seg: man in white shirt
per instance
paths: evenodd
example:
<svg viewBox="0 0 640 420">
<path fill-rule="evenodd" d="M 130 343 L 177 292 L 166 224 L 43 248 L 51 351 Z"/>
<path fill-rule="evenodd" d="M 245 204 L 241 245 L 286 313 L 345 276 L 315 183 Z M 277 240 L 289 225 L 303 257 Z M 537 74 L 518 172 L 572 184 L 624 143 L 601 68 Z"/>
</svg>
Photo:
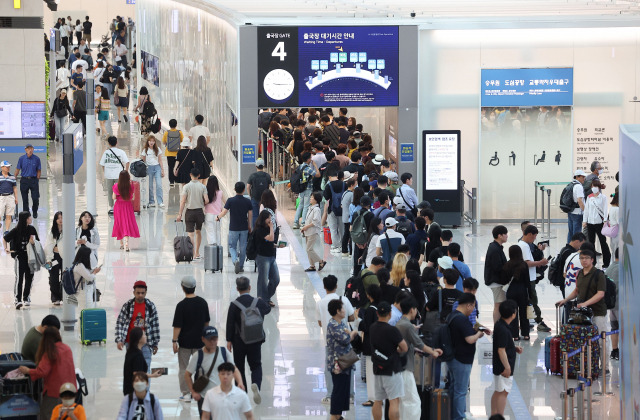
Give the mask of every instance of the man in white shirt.
<svg viewBox="0 0 640 420">
<path fill-rule="evenodd" d="M 218 367 L 218 372 L 220 384 L 207 392 L 204 398 L 202 420 L 218 419 L 231 420 L 241 420 L 243 415 L 246 420 L 252 420 L 254 419 L 248 394 L 233 384 L 235 367 L 232 363 L 225 362 Z"/>
<path fill-rule="evenodd" d="M 582 223 L 584 207 L 584 190 L 583 185 L 587 173 L 579 169 L 574 172 L 574 180 L 572 181 L 573 187 L 573 202 L 577 204 L 577 207 L 568 214 L 568 226 L 569 230 L 568 232 L 567 243 L 571 241 L 571 238 L 575 233 L 582 232 Z"/>
<path fill-rule="evenodd" d="M 536 268 L 540 266 L 544 266 L 548 264 L 548 261 L 545 257 L 538 261 L 535 261 L 532 253 L 531 246 L 537 238 L 538 230 L 534 225 L 527 225 L 523 232 L 523 237 L 519 240 L 518 245 L 522 249 L 523 258 L 528 266 L 530 282 L 529 285 L 529 300 L 536 311 L 536 323 L 538 323 L 538 331 L 547 332 L 548 326 L 543 322 L 541 314 L 536 308 L 538 305 L 536 289 L 535 290 L 537 276 L 536 275 Z"/>
<path fill-rule="evenodd" d="M 387 263 L 393 259 L 397 250 L 400 245 L 405 243 L 405 239 L 403 235 L 395 230 L 397 223 L 398 223 L 396 219 L 389 217 L 385 220 L 386 231 L 378 236 L 376 244 L 376 255 L 383 257 L 386 263 Z"/>
<path fill-rule="evenodd" d="M 112 191 L 113 187 L 117 182 L 121 171 L 128 171 L 129 167 L 129 161 L 125 152 L 117 147 L 117 138 L 114 136 L 110 136 L 108 140 L 110 148 L 104 151 L 99 164 L 104 167 L 104 187 L 106 191 L 109 205 L 109 214 L 113 214 L 113 207 L 114 203 Z"/>
<path fill-rule="evenodd" d="M 65 47 L 65 58 L 68 58 L 69 44 L 69 36 L 71 31 L 69 26 L 66 23 L 64 18 L 61 19 L 61 24 L 59 28 L 60 35 L 61 39 L 61 46 Z"/>
<path fill-rule="evenodd" d="M 201 115 L 196 115 L 195 120 L 195 125 L 189 131 L 189 138 L 191 142 L 191 148 L 194 149 L 197 145 L 197 141 L 200 136 L 205 136 L 206 140 L 208 146 L 210 142 L 210 133 L 207 127 L 202 125 L 205 118 Z"/>
<path fill-rule="evenodd" d="M 120 38 L 116 38 L 114 49 L 115 57 L 116 64 L 122 67 L 126 68 L 127 64 L 127 53 L 128 51 L 126 47 L 122 42 Z"/>
<path fill-rule="evenodd" d="M 323 283 L 326 294 L 316 305 L 316 315 L 319 326 L 322 328 L 324 337 L 326 337 L 327 330 L 327 326 L 331 318 L 328 309 L 329 302 L 336 299 L 341 299 L 347 317 L 343 319 L 343 323 L 346 330 L 349 328 L 347 321 L 351 322 L 356 319 L 356 314 L 353 307 L 347 298 L 343 298 L 336 293 L 338 280 L 336 276 L 332 275 L 329 275 L 323 278 Z M 330 398 L 333 388 L 333 382 L 329 371 L 327 370 L 325 374 L 327 389 L 327 395 L 322 399 L 322 403 L 326 403 L 330 402 Z M 322 341 L 326 344 L 326 340 Z"/>
<path fill-rule="evenodd" d="M 87 78 L 87 70 L 89 69 L 89 65 L 86 60 L 82 59 L 80 54 L 81 53 L 77 52 L 75 53 L 76 59 L 73 63 L 73 69 L 77 68 L 78 65 L 82 66 L 82 70 L 83 78 L 85 81 Z"/>
</svg>

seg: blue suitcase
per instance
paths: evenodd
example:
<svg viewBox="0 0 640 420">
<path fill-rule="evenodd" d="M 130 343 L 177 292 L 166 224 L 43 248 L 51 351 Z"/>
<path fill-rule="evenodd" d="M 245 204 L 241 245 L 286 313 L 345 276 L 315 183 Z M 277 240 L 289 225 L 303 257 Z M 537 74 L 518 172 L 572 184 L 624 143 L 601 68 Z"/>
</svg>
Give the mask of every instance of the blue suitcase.
<svg viewBox="0 0 640 420">
<path fill-rule="evenodd" d="M 80 318 L 80 323 L 81 341 L 83 345 L 88 345 L 94 342 L 102 342 L 106 343 L 107 331 L 107 326 L 106 313 L 105 309 L 93 308 L 91 309 L 85 309 L 81 311 Z"/>
</svg>

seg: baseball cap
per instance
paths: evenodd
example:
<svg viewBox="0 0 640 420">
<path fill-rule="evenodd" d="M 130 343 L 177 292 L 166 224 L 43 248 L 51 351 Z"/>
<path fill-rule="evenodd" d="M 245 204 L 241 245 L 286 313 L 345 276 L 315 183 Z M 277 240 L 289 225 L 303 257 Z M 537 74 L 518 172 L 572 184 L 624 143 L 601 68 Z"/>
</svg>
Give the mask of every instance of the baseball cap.
<svg viewBox="0 0 640 420">
<path fill-rule="evenodd" d="M 192 276 L 186 276 L 181 279 L 181 285 L 186 288 L 195 288 L 196 286 L 196 279 Z"/>
<path fill-rule="evenodd" d="M 393 203 L 397 209 L 407 209 L 407 207 L 404 201 L 401 197 L 396 196 L 393 200 Z"/>
<path fill-rule="evenodd" d="M 352 178 L 354 175 L 354 174 L 348 171 L 344 171 L 343 174 L 343 181 L 345 182 Z"/>
<path fill-rule="evenodd" d="M 2 161 L 2 164 L 1 162 L 0 166 L 5 167 L 11 167 L 11 163 L 10 162 L 5 160 L 6 161 Z"/>
<path fill-rule="evenodd" d="M 587 174 L 582 170 L 579 169 L 574 172 L 574 177 L 581 176 L 587 176 Z"/>
<path fill-rule="evenodd" d="M 443 256 L 445 257 L 438 258 L 437 262 L 441 269 L 449 269 L 453 268 L 453 260 L 448 256 Z"/>
<path fill-rule="evenodd" d="M 373 160 L 374 165 L 378 165 L 379 167 L 384 160 L 384 159 L 383 155 L 379 154 L 378 155 L 377 154 Z"/>
<path fill-rule="evenodd" d="M 133 286 L 134 289 L 139 288 L 143 288 L 147 289 L 147 285 L 146 282 L 142 281 L 143 280 L 139 280 L 135 282 Z"/>
<path fill-rule="evenodd" d="M 205 328 L 204 326 L 202 333 L 202 337 L 207 338 L 219 337 L 218 336 L 218 332 L 216 328 L 212 326 L 206 326 Z"/>
<path fill-rule="evenodd" d="M 391 172 L 387 173 L 387 176 L 390 181 L 397 182 L 398 180 L 398 174 L 395 172 Z M 384 167 L 384 164 L 383 165 Z"/>
<path fill-rule="evenodd" d="M 355 131 L 352 133 L 354 137 L 359 137 L 361 135 L 360 131 Z"/>
<path fill-rule="evenodd" d="M 364 195 L 366 196 L 361 197 L 360 200 L 360 205 L 362 206 L 366 206 L 370 207 L 373 203 L 373 201 L 371 198 L 371 197 Z"/>
<path fill-rule="evenodd" d="M 392 227 L 396 225 L 398 223 L 396 219 L 390 217 L 386 217 L 388 218 L 385 221 L 385 226 L 388 227 Z"/>
<path fill-rule="evenodd" d="M 59 394 L 62 394 L 66 392 L 70 392 L 74 394 L 78 393 L 77 392 L 76 386 L 72 383 L 67 382 L 67 383 L 62 384 L 61 388 L 60 386 Z"/>
<path fill-rule="evenodd" d="M 264 159 L 260 158 L 258 158 L 255 163 L 255 166 L 258 167 L 263 166 L 263 167 L 265 166 L 265 162 Z"/>
<path fill-rule="evenodd" d="M 25 149 L 29 148 L 33 148 L 33 145 L 29 143 L 28 142 L 25 146 Z"/>
</svg>

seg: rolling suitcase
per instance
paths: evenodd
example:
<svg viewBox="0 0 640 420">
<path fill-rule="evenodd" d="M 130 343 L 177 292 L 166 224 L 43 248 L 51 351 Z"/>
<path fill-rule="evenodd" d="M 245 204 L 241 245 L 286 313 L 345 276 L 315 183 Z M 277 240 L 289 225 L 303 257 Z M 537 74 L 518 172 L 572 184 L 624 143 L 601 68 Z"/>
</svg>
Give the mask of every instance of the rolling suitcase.
<svg viewBox="0 0 640 420">
<path fill-rule="evenodd" d="M 207 244 L 204 248 L 204 270 L 206 273 L 209 269 L 212 272 L 218 271 L 222 272 L 223 264 L 223 247 L 219 245 L 213 244 Z"/>
<path fill-rule="evenodd" d="M 83 309 L 80 314 L 80 325 L 81 341 L 83 345 L 88 345 L 94 342 L 102 343 L 101 342 L 106 343 L 107 329 L 106 310 L 99 308 L 93 308 L 89 309 Z"/>
<path fill-rule="evenodd" d="M 560 344 L 560 337 L 558 336 L 560 319 L 559 312 L 564 309 L 556 306 L 556 336 L 547 336 L 545 339 L 545 368 L 547 372 L 556 375 L 562 375 Z"/>
<path fill-rule="evenodd" d="M 570 352 L 579 348 L 589 340 L 594 337 L 599 336 L 598 329 L 595 325 L 584 325 L 566 324 L 561 327 L 559 336 L 560 344 L 559 343 L 560 352 Z M 592 343 L 592 352 L 591 356 L 592 364 L 592 378 L 598 378 L 600 371 L 600 344 L 598 339 Z M 578 355 L 568 359 L 567 368 L 569 378 L 575 378 L 579 370 L 580 356 Z M 585 356 L 585 365 L 587 359 Z M 562 371 L 562 365 L 560 370 Z"/>
<path fill-rule="evenodd" d="M 183 224 L 176 222 L 176 236 L 173 241 L 174 249 L 174 253 L 175 259 L 177 263 L 184 262 L 188 262 L 190 263 L 193 259 L 193 244 L 189 236 L 183 235 L 182 237 L 179 233 L 178 226 Z"/>
<path fill-rule="evenodd" d="M 131 181 L 131 183 L 133 190 L 133 195 L 132 199 L 133 209 L 135 213 L 140 214 L 141 205 L 140 194 L 140 183 L 137 181 Z"/>
<path fill-rule="evenodd" d="M 433 389 L 431 392 L 429 405 L 430 419 L 447 420 L 451 419 L 451 400 L 447 389 Z"/>
</svg>

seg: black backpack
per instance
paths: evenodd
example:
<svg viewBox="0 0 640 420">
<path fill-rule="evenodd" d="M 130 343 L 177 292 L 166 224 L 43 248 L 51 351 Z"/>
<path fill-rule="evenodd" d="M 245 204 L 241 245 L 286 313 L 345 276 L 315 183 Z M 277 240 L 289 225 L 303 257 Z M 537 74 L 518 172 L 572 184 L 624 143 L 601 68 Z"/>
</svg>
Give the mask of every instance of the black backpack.
<svg viewBox="0 0 640 420">
<path fill-rule="evenodd" d="M 255 260 L 257 256 L 257 246 L 254 231 L 252 231 L 252 232 L 248 234 L 247 240 L 246 251 L 246 258 L 249 260 Z"/>
<path fill-rule="evenodd" d="M 302 167 L 304 164 L 297 167 L 294 171 L 290 178 L 291 190 L 294 193 L 301 193 L 305 191 L 307 187 L 309 180 L 302 181 L 304 176 Z"/>
<path fill-rule="evenodd" d="M 142 113 L 144 117 L 149 118 L 151 118 L 157 114 L 157 112 L 155 108 L 155 106 L 151 101 L 147 99 L 143 105 L 142 109 Z"/>
<path fill-rule="evenodd" d="M 412 224 L 410 220 L 406 219 L 402 220 L 399 220 L 396 226 L 396 230 L 397 232 L 402 234 L 404 236 L 405 240 L 411 232 Z"/>
<path fill-rule="evenodd" d="M 442 350 L 442 355 L 437 359 L 441 361 L 448 362 L 454 359 L 455 354 L 452 342 L 450 326 L 453 319 L 458 316 L 465 316 L 457 310 L 451 313 L 447 318 L 446 323 L 438 328 L 433 337 L 433 348 L 438 348 Z"/>
<path fill-rule="evenodd" d="M 345 290 L 344 295 L 349 301 L 354 308 L 358 308 L 364 305 L 367 300 L 366 293 L 362 279 L 361 274 L 356 275 L 348 279 L 345 285 Z"/>
<path fill-rule="evenodd" d="M 552 261 L 549 265 L 549 271 L 547 276 L 551 284 L 557 287 L 562 287 L 565 281 L 564 275 L 564 262 L 566 262 L 566 258 L 574 251 L 569 249 L 566 245 Z"/>
<path fill-rule="evenodd" d="M 610 310 L 615 308 L 617 301 L 617 289 L 615 284 L 613 280 L 605 274 L 606 284 L 605 295 L 604 299 L 607 309 Z"/>
<path fill-rule="evenodd" d="M 574 210 L 580 206 L 573 199 L 573 189 L 575 185 L 580 183 L 577 181 L 573 181 L 567 185 L 563 190 L 560 197 L 560 202 L 559 206 L 562 211 L 566 213 L 570 213 Z"/>
<path fill-rule="evenodd" d="M 342 207 L 341 202 L 342 196 L 344 192 L 344 183 L 341 191 L 335 192 L 332 186 L 331 182 L 329 182 L 328 185 L 330 189 L 331 193 L 331 210 L 335 217 L 342 216 Z"/>
</svg>

